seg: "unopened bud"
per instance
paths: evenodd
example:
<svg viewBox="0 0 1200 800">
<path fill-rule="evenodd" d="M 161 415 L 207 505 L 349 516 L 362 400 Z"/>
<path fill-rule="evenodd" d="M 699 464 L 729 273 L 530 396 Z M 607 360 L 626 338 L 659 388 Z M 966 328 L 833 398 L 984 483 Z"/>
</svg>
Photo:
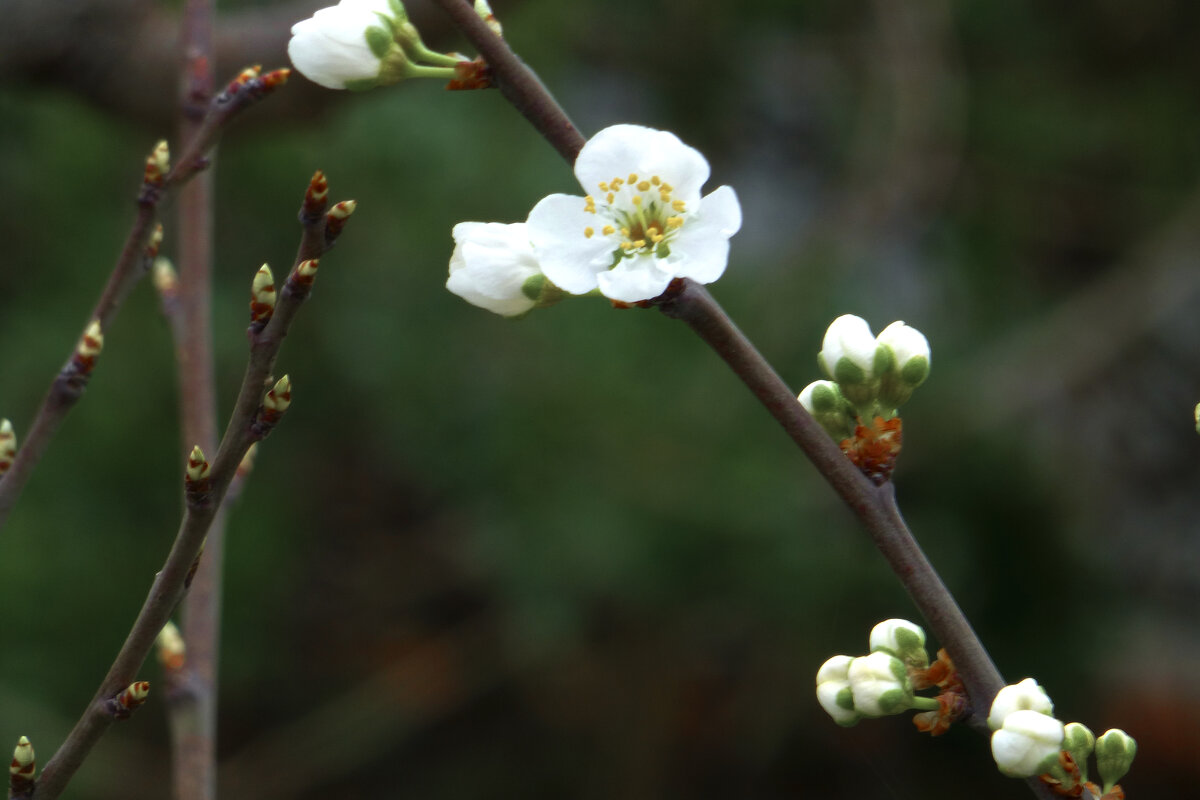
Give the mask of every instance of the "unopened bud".
<svg viewBox="0 0 1200 800">
<path fill-rule="evenodd" d="M 855 407 L 842 394 L 837 382 L 821 380 L 809 384 L 800 394 L 797 399 L 836 442 L 850 437 L 853 433 L 856 425 Z"/>
<path fill-rule="evenodd" d="M 869 645 L 871 652 L 881 651 L 900 659 L 908 667 L 923 669 L 929 666 L 929 658 L 925 646 L 926 638 L 923 629 L 910 621 L 899 619 L 889 619 L 877 624 L 872 630 L 869 637 Z"/>
<path fill-rule="evenodd" d="M 302 286 L 311 286 L 316 276 L 319 265 L 319 259 L 310 259 L 300 262 L 292 272 L 291 279 L 295 284 Z"/>
<path fill-rule="evenodd" d="M 1087 760 L 1093 751 L 1096 740 L 1094 734 L 1085 726 L 1075 721 L 1064 725 L 1064 734 L 1062 749 L 1068 752 L 1079 769 L 1082 781 L 1087 782 Z"/>
<path fill-rule="evenodd" d="M 261 76 L 260 83 L 263 93 L 271 92 L 286 83 L 291 73 L 291 69 L 285 68 L 281 68 L 269 72 Z"/>
<path fill-rule="evenodd" d="M 203 452 L 197 444 L 190 453 L 188 457 L 185 475 L 185 481 L 190 484 L 194 484 L 207 478 L 210 470 L 210 466 L 205 457 Z"/>
<path fill-rule="evenodd" d="M 1019 683 L 1005 686 L 997 693 L 991 705 L 987 722 L 990 729 L 994 731 L 999 729 L 1003 726 L 1005 718 L 1016 711 L 1032 710 L 1048 716 L 1053 714 L 1053 704 L 1044 689 L 1032 678 L 1027 678 Z"/>
<path fill-rule="evenodd" d="M 291 404 L 292 387 L 288 375 L 284 375 L 264 397 L 263 404 L 264 409 L 277 417 L 283 414 Z"/>
<path fill-rule="evenodd" d="M 104 337 L 101 329 L 99 320 L 92 320 L 85 330 L 83 335 L 80 339 L 73 357 L 73 362 L 79 370 L 85 373 L 90 371 L 94 365 L 96 359 L 102 351 L 104 342 Z"/>
<path fill-rule="evenodd" d="M 9 419 L 0 419 L 0 477 L 11 467 L 17 451 L 17 442 L 14 430 Z"/>
<path fill-rule="evenodd" d="M 1064 735 L 1064 726 L 1059 720 L 1031 709 L 1016 710 L 1005 718 L 1001 727 L 992 734 L 991 744 L 993 757 L 1000 771 L 1009 777 L 1031 777 L 1048 771 L 1057 763 L 1062 747 Z"/>
<path fill-rule="evenodd" d="M 256 64 L 244 68 L 233 80 L 230 85 L 230 90 L 234 90 L 256 79 L 260 76 L 262 68 L 261 64 Z"/>
<path fill-rule="evenodd" d="M 855 709 L 852 690 L 848 678 L 848 670 L 854 658 L 844 655 L 838 655 L 827 660 L 818 671 L 816 678 L 816 691 L 818 702 L 837 724 L 846 727 L 854 725 L 862 718 L 862 714 Z"/>
<path fill-rule="evenodd" d="M 878 717 L 902 712 L 912 707 L 914 697 L 911 683 L 904 665 L 900 660 L 882 651 L 878 651 L 866 656 L 854 658 L 847 668 L 847 678 L 851 691 L 855 710 L 867 717 Z"/>
<path fill-rule="evenodd" d="M 355 211 L 357 203 L 354 199 L 336 203 L 326 215 L 325 239 L 327 244 L 331 244 L 341 233 L 348 219 Z"/>
<path fill-rule="evenodd" d="M 501 25 L 496 18 L 487 0 L 475 0 L 474 8 L 476 13 L 498 37 L 503 37 Z"/>
<path fill-rule="evenodd" d="M 163 224 L 157 224 L 148 241 L 145 253 L 146 257 L 152 259 L 156 257 L 159 251 L 162 242 L 164 238 L 164 231 Z"/>
<path fill-rule="evenodd" d="M 270 319 L 275 307 L 276 301 L 275 283 L 273 275 L 268 265 L 264 263 L 255 275 L 252 284 L 252 299 L 250 304 L 251 322 L 264 323 Z"/>
<path fill-rule="evenodd" d="M 146 159 L 144 174 L 144 183 L 153 186 L 161 186 L 166 175 L 170 169 L 170 157 L 168 144 L 166 140 L 160 140 Z"/>
<path fill-rule="evenodd" d="M 257 454 L 258 442 L 253 442 L 247 450 L 240 462 L 235 473 L 235 477 L 243 479 L 252 471 Z"/>
<path fill-rule="evenodd" d="M 328 196 L 328 182 L 322 170 L 317 170 L 314 174 L 305 195 L 302 216 L 315 220 L 326 211 Z"/>
<path fill-rule="evenodd" d="M 36 755 L 33 747 L 27 736 L 21 736 L 14 750 L 10 770 L 10 784 L 14 793 L 28 790 L 32 786 L 34 776 L 36 772 Z"/>
<path fill-rule="evenodd" d="M 164 300 L 171 300 L 177 297 L 179 281 L 177 273 L 169 259 L 165 257 L 160 257 L 155 259 L 152 270 L 152 278 L 155 288 Z"/>
<path fill-rule="evenodd" d="M 184 665 L 186 658 L 186 648 L 184 640 L 177 626 L 169 620 L 164 626 L 156 638 L 157 652 L 157 658 L 164 668 L 170 671 L 180 670 Z"/>
<path fill-rule="evenodd" d="M 115 698 L 110 706 L 116 719 L 127 719 L 130 714 L 144 703 L 149 695 L 150 684 L 146 681 L 138 681 L 131 684 Z"/>
<path fill-rule="evenodd" d="M 1095 744 L 1095 753 L 1098 770 L 1106 795 L 1128 771 L 1134 759 L 1137 749 L 1136 741 L 1121 729 L 1110 729 L 1097 738 Z"/>
</svg>

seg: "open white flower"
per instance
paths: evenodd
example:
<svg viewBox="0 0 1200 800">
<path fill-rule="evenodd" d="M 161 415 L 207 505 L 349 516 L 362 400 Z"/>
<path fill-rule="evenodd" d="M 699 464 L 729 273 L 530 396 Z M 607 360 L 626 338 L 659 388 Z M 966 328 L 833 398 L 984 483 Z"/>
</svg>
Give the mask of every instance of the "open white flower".
<svg viewBox="0 0 1200 800">
<path fill-rule="evenodd" d="M 528 219 L 530 236 L 545 275 L 562 289 L 578 295 L 597 289 L 612 300 L 635 302 L 659 296 L 674 278 L 686 277 L 705 284 L 720 278 L 727 264 L 730 237 L 739 230 L 743 217 L 734 189 L 724 185 L 702 198 L 700 189 L 709 177 L 709 164 L 699 152 L 681 142 L 673 133 L 623 123 L 601 130 L 584 145 L 575 163 L 575 173 L 587 197 L 556 194 L 546 197 L 533 208 Z"/>
<path fill-rule="evenodd" d="M 991 745 L 994 759 L 1000 771 L 1009 777 L 1029 777 L 1045 772 L 1056 763 L 1063 744 L 1064 726 L 1061 721 L 1040 712 L 1028 709 L 1015 711 L 1005 718 L 1002 727 L 992 734 Z"/>
<path fill-rule="evenodd" d="M 527 312 L 536 306 L 542 287 L 537 279 L 543 278 L 524 223 L 505 224 L 499 223 L 463 222 L 454 226 L 453 235 L 456 245 L 450 261 L 447 289 L 475 305 L 503 316 L 516 316 Z"/>
</svg>

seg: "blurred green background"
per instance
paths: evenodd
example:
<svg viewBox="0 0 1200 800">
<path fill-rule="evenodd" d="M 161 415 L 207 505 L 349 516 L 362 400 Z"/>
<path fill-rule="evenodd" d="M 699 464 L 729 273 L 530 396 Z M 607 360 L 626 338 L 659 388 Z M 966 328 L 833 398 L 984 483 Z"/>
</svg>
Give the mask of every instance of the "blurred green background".
<svg viewBox="0 0 1200 800">
<path fill-rule="evenodd" d="M 288 265 L 300 235 L 294 213 L 313 169 L 326 171 L 334 198 L 360 201 L 278 362 L 297 387 L 287 419 L 265 445 L 229 525 L 220 709 L 222 798 L 1028 797 L 993 768 L 984 740 L 964 729 L 931 741 L 900 716 L 840 730 L 814 703 L 814 671 L 833 653 L 862 654 L 874 622 L 916 612 L 851 515 L 743 387 L 687 328 L 658 314 L 581 298 L 512 322 L 470 306 L 443 290 L 454 222 L 521 219 L 544 194 L 577 191 L 571 172 L 498 93 L 448 93 L 428 82 L 342 97 L 298 78 L 231 129 L 216 160 L 215 325 L 222 421 L 242 375 L 249 282 L 259 264 Z M 710 158 L 714 185 L 735 186 L 746 217 L 715 295 L 796 390 L 819 376 L 814 358 L 826 325 L 842 312 L 918 326 L 933 343 L 933 375 L 905 409 L 906 447 L 894 479 L 908 520 L 1010 681 L 1033 674 L 1050 691 L 1062 719 L 1129 730 L 1142 747 L 1125 787 L 1131 799 L 1167 796 L 1199 779 L 1200 444 L 1190 413 L 1200 394 L 1200 47 L 1200 6 L 1180 0 L 1074 2 L 697 0 L 494 0 L 510 43 L 538 71 L 587 134 L 617 121 L 671 129 Z M 162 562 L 178 522 L 183 459 L 170 336 L 150 285 L 141 285 L 108 334 L 102 362 L 0 536 L 0 744 L 28 734 L 45 761 L 92 694 Z M 47 385 L 74 343 L 131 222 L 142 160 L 173 114 L 172 75 L 99 74 L 84 88 L 74 81 L 100 37 L 80 37 L 36 58 L 0 60 L 0 411 L 23 435 Z M 111 731 L 67 794 L 81 799 L 166 797 L 166 726 L 161 696 Z M 231 30 L 267 43 L 247 60 L 280 65 L 289 25 L 321 4 L 224 3 Z M 433 47 L 465 49 L 433 10 L 410 4 Z M 112 0 L 122 14 L 154 4 Z M 172 8 L 150 10 L 170 31 Z M 175 254 L 170 210 L 164 253 Z M 245 64 L 220 63 L 222 79 Z"/>
</svg>

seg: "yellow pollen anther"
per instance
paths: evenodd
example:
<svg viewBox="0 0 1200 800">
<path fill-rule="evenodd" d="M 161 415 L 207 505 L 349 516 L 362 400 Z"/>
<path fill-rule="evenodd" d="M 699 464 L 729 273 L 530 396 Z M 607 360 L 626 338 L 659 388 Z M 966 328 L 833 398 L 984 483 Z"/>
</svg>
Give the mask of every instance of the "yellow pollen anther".
<svg viewBox="0 0 1200 800">
<path fill-rule="evenodd" d="M 637 184 L 638 191 L 645 192 L 649 190 L 651 185 L 649 181 L 642 181 Z"/>
<path fill-rule="evenodd" d="M 618 177 L 614 177 L 610 183 L 611 187 L 614 191 L 619 189 L 621 185 L 623 185 L 624 181 Z"/>
<path fill-rule="evenodd" d="M 659 197 L 662 202 L 666 204 L 671 202 L 671 198 L 670 193 L 664 191 L 660 191 Z"/>
<path fill-rule="evenodd" d="M 662 180 L 656 175 L 651 178 L 650 182 L 655 186 L 659 186 Z"/>
<path fill-rule="evenodd" d="M 609 192 L 609 187 L 607 182 L 599 182 L 599 189 L 604 192 Z"/>
<path fill-rule="evenodd" d="M 614 227 L 610 225 L 603 226 L 602 232 L 605 236 L 612 235 L 615 231 Z"/>
<path fill-rule="evenodd" d="M 606 195 L 606 200 L 609 205 L 613 204 L 615 199 L 614 193 L 610 192 Z"/>
<path fill-rule="evenodd" d="M 640 249 L 645 247 L 646 243 L 644 239 L 639 239 L 632 243 L 634 247 Z"/>
<path fill-rule="evenodd" d="M 681 200 L 677 200 L 670 203 L 673 209 L 678 212 L 683 212 L 685 209 L 685 202 Z"/>
<path fill-rule="evenodd" d="M 632 203 L 636 206 L 641 206 L 642 202 L 642 197 L 640 195 L 632 197 Z"/>
<path fill-rule="evenodd" d="M 633 248 L 634 244 L 628 241 L 623 241 L 620 245 L 621 249 L 627 251 Z"/>
<path fill-rule="evenodd" d="M 661 191 L 669 193 L 673 191 L 673 187 L 669 184 L 664 182 L 661 187 Z"/>
<path fill-rule="evenodd" d="M 626 227 L 621 227 L 620 231 L 623 236 L 627 238 L 630 236 L 630 229 Z"/>
<path fill-rule="evenodd" d="M 656 244 L 660 242 L 664 239 L 664 235 L 659 233 L 655 233 L 651 235 L 651 240 Z"/>
<path fill-rule="evenodd" d="M 584 230 L 584 234 L 586 238 L 591 238 L 594 234 L 595 230 L 591 227 L 586 227 Z"/>
<path fill-rule="evenodd" d="M 680 227 L 683 223 L 682 217 L 675 216 L 671 217 L 668 217 L 666 221 L 669 228 L 676 228 Z"/>
<path fill-rule="evenodd" d="M 636 184 L 638 180 L 638 177 L 636 173 L 631 173 L 628 177 L 628 184 Z"/>
</svg>

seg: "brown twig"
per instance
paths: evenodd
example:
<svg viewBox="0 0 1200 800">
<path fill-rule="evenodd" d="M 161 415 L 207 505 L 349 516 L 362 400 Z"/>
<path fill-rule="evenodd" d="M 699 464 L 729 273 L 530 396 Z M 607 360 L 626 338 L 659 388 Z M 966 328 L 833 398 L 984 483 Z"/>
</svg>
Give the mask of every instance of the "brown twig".
<svg viewBox="0 0 1200 800">
<path fill-rule="evenodd" d="M 173 788 L 175 800 L 212 800 L 215 796 L 216 774 L 215 738 L 221 583 L 225 514 L 219 509 L 208 530 L 202 558 L 183 606 L 183 634 L 188 655 L 177 690 L 168 694 L 167 707 L 170 720 Z M 195 443 L 211 452 L 216 443 L 215 381 L 212 347 L 212 171 L 207 171 L 180 192 L 178 212 L 179 238 L 179 279 L 178 314 L 183 324 L 171 326 L 176 336 L 177 374 L 180 393 L 181 427 L 185 447 Z M 180 40 L 185 59 L 181 89 L 180 139 L 186 141 L 197 135 L 214 90 L 213 31 L 213 0 L 187 0 L 183 9 Z"/>
<path fill-rule="evenodd" d="M 194 137 L 189 141 L 167 175 L 152 174 L 148 166 L 137 201 L 139 210 L 116 264 L 85 326 L 85 334 L 95 321 L 101 332 L 107 329 L 137 282 L 147 271 L 152 259 L 147 257 L 147 247 L 156 225 L 158 207 L 171 189 L 184 184 L 208 165 L 204 156 L 227 123 L 237 114 L 284 82 L 289 71 L 281 70 L 261 75 L 242 75 L 212 102 Z M 52 383 L 9 470 L 0 477 L 0 526 L 1 530 L 13 506 L 63 420 L 82 395 L 91 371 L 78 369 L 73 352 Z"/>
<path fill-rule="evenodd" d="M 651 302 L 666 315 L 684 321 L 716 351 L 780 424 L 849 507 L 855 512 L 927 621 L 928 626 L 953 659 L 972 702 L 971 725 L 986 732 L 986 719 L 992 700 L 1004 682 L 983 645 L 907 527 L 896 504 L 891 483 L 877 487 L 849 462 L 834 442 L 800 404 L 793 393 L 703 286 L 689 280 L 676 280 L 665 294 Z M 465 0 L 436 0 L 486 59 L 506 97 L 572 165 L 583 143 L 577 130 L 563 128 L 567 118 L 544 86 L 533 76 L 502 39 L 491 32 Z M 1035 777 L 1027 782 L 1034 794 L 1048 800 L 1055 795 Z"/>
</svg>

